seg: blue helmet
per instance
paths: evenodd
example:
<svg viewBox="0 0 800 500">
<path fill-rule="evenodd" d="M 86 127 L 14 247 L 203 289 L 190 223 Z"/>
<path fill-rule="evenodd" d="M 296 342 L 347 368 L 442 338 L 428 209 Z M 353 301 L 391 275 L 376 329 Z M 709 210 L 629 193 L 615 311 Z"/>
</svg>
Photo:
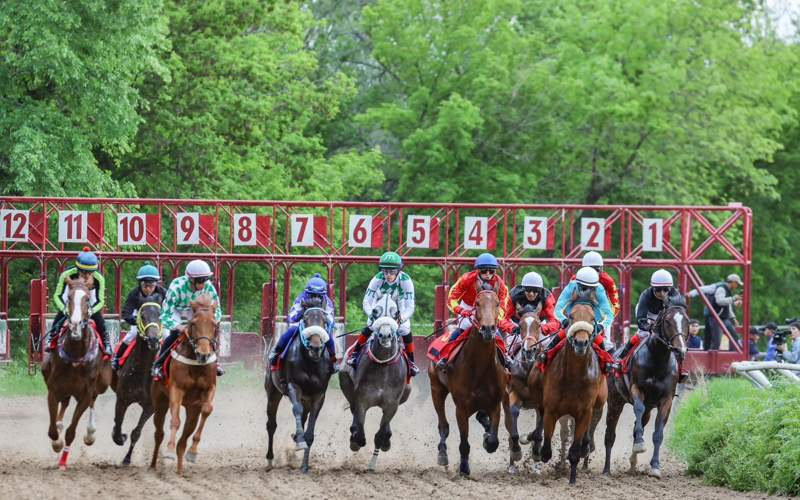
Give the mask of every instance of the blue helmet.
<svg viewBox="0 0 800 500">
<path fill-rule="evenodd" d="M 76 267 L 81 271 L 97 271 L 98 267 L 98 259 L 96 255 L 92 252 L 91 252 L 89 247 L 84 247 L 82 251 L 78 255 L 76 259 Z"/>
<path fill-rule="evenodd" d="M 327 285 L 326 281 L 322 279 L 320 273 L 315 273 L 309 280 L 305 288 L 306 292 L 313 295 L 327 295 Z"/>
<path fill-rule="evenodd" d="M 488 253 L 481 253 L 476 259 L 474 265 L 475 269 L 481 269 L 485 268 L 496 269 L 500 266 L 497 260 L 492 254 Z"/>
<path fill-rule="evenodd" d="M 161 279 L 160 273 L 156 267 L 148 263 L 139 268 L 137 274 L 136 279 L 140 281 L 157 281 Z"/>
</svg>

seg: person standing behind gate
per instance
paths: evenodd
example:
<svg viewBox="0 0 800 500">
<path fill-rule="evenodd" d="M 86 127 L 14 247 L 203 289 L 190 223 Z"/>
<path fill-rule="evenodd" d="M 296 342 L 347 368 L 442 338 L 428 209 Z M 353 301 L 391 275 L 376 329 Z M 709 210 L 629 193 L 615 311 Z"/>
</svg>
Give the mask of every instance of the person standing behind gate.
<svg viewBox="0 0 800 500">
<path fill-rule="evenodd" d="M 215 304 L 215 319 L 217 326 L 215 330 L 215 341 L 218 337 L 219 323 L 222 317 L 218 294 L 211 280 L 213 273 L 208 263 L 202 260 L 193 260 L 186 265 L 185 275 L 174 279 L 167 290 L 162 309 L 161 318 L 162 328 L 170 333 L 162 341 L 161 348 L 152 369 L 152 374 L 157 380 L 163 378 L 162 366 L 174 343 L 183 333 L 187 322 L 193 317 L 191 302 L 203 294 L 209 295 Z M 222 376 L 224 372 L 218 362 L 217 367 L 217 375 Z"/>
<path fill-rule="evenodd" d="M 736 274 L 730 274 L 725 281 L 712 284 L 690 291 L 686 297 L 697 297 L 701 293 L 705 294 L 713 309 L 722 321 L 725 327 L 734 339 L 738 338 L 736 331 L 738 324 L 735 316 L 734 307 L 742 304 L 740 295 L 734 293 L 738 287 L 743 285 L 741 278 Z M 706 323 L 704 345 L 705 350 L 719 350 L 723 332 L 706 305 L 704 309 L 705 323 Z"/>
</svg>

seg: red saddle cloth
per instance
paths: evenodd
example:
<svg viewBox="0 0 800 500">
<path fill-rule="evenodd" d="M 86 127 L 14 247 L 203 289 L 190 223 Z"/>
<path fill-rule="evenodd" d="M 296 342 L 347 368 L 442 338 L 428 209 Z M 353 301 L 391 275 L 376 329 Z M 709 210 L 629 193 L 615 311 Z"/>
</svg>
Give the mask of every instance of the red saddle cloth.
<svg viewBox="0 0 800 500">
<path fill-rule="evenodd" d="M 473 329 L 469 329 L 462 332 L 454 341 L 449 341 L 450 334 L 446 333 L 434 339 L 431 343 L 428 349 L 427 356 L 434 364 L 445 357 L 450 363 L 456 358 L 469 335 L 469 332 Z M 502 356 L 506 355 L 506 348 L 505 341 L 499 337 L 495 337 L 495 343 Z"/>
<path fill-rule="evenodd" d="M 605 372 L 607 365 L 613 363 L 613 357 L 607 352 L 603 348 L 604 339 L 602 335 L 598 335 L 592 345 L 592 348 L 598 356 L 601 371 Z M 547 361 L 543 363 L 541 362 L 537 363 L 536 367 L 541 373 L 545 373 L 547 368 L 554 358 L 564 347 L 567 343 L 566 334 L 562 328 L 557 334 L 561 339 L 557 345 L 554 348 L 547 352 Z"/>
<path fill-rule="evenodd" d="M 403 348 L 400 353 L 406 363 L 407 371 L 406 380 L 406 384 L 410 383 L 413 376 L 411 369 L 411 362 L 405 349 Z M 362 357 L 368 350 L 368 345 L 365 345 L 358 354 L 353 366 L 353 373 L 357 370 Z M 351 354 L 354 349 L 356 344 L 354 342 L 346 351 L 342 359 L 347 360 L 350 358 Z M 396 363 L 399 358 L 390 363 Z"/>
<path fill-rule="evenodd" d="M 621 360 L 621 370 L 621 374 L 627 374 L 629 372 L 631 363 L 634 356 L 642 346 L 647 338 L 646 335 L 644 338 L 640 338 L 634 348 L 629 351 L 625 358 Z M 620 375 L 620 373 L 617 373 L 618 378 Z"/>
<path fill-rule="evenodd" d="M 58 346 L 59 340 L 65 333 L 68 329 L 68 325 L 65 323 L 60 329 L 57 334 L 52 337 L 50 343 L 50 347 L 51 351 L 57 350 Z M 97 330 L 94 320 L 88 320 L 88 325 L 91 330 L 94 334 L 98 344 L 100 353 L 105 352 L 103 340 Z M 104 354 L 102 356 L 103 360 L 109 360 L 110 358 Z"/>
<path fill-rule="evenodd" d="M 119 360 L 119 368 L 122 368 L 136 345 L 138 341 L 138 336 L 130 343 L 122 354 Z M 124 336 L 121 334 L 121 338 L 114 350 L 115 357 L 118 353 L 122 345 Z"/>
</svg>

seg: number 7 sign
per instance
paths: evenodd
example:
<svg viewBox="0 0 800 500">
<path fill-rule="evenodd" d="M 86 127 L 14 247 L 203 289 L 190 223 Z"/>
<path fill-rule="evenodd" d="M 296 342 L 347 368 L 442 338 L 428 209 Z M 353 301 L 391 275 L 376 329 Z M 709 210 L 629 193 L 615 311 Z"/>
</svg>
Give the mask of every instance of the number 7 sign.
<svg viewBox="0 0 800 500">
<path fill-rule="evenodd" d="M 328 240 L 328 217 L 316 216 L 309 214 L 292 214 L 290 224 L 290 243 L 292 247 L 308 247 L 316 245 L 320 247 L 324 247 Z"/>
</svg>

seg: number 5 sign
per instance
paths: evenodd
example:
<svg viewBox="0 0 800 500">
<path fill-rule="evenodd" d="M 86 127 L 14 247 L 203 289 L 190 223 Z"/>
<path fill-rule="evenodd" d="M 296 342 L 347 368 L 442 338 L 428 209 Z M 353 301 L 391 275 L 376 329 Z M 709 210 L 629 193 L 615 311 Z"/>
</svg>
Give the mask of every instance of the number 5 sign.
<svg viewBox="0 0 800 500">
<path fill-rule="evenodd" d="M 496 244 L 496 221 L 488 217 L 465 217 L 464 222 L 464 238 L 463 245 L 465 249 L 473 249 L 490 250 L 495 248 Z"/>
<path fill-rule="evenodd" d="M 581 218 L 581 248 L 585 251 L 592 250 L 604 252 L 610 245 L 610 232 L 606 226 L 606 220 L 603 218 Z"/>
<path fill-rule="evenodd" d="M 438 219 L 430 216 L 414 215 L 409 215 L 407 219 L 407 228 L 406 247 L 411 248 L 438 249 L 439 245 L 439 223 Z"/>
</svg>

